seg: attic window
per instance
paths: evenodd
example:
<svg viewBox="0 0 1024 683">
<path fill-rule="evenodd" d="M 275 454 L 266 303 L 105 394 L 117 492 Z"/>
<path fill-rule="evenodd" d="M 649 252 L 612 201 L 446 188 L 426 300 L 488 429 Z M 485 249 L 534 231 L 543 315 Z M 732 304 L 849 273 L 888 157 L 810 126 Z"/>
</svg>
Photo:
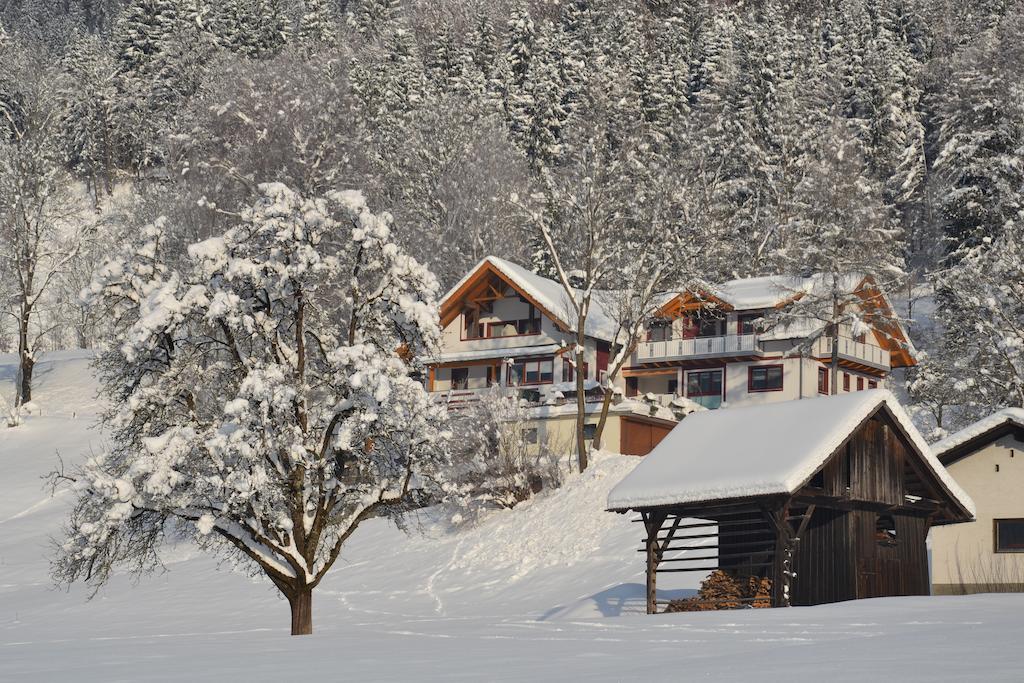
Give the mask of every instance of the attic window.
<svg viewBox="0 0 1024 683">
<path fill-rule="evenodd" d="M 876 540 L 880 546 L 892 546 L 896 545 L 897 533 L 894 518 L 890 515 L 878 515 L 876 518 L 876 525 L 875 536 Z"/>
</svg>

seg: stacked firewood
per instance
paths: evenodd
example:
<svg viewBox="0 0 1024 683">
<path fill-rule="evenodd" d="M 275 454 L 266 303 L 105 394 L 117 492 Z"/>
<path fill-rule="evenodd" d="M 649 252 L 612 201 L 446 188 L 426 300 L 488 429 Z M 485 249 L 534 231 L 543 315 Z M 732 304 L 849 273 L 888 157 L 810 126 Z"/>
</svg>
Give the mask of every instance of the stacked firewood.
<svg viewBox="0 0 1024 683">
<path fill-rule="evenodd" d="M 683 612 L 734 609 L 745 607 L 765 608 L 770 607 L 771 583 L 770 579 L 756 576 L 736 577 L 720 569 L 711 573 L 702 583 L 697 595 L 689 598 L 670 601 L 665 612 Z"/>
</svg>

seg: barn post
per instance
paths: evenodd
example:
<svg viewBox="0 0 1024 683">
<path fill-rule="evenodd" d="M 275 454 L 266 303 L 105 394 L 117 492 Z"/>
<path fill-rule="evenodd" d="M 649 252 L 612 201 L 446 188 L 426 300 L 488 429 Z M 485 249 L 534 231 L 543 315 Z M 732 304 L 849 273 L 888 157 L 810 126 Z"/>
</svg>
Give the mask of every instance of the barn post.
<svg viewBox="0 0 1024 683">
<path fill-rule="evenodd" d="M 657 567 L 660 561 L 662 553 L 661 547 L 658 541 L 658 535 L 667 516 L 665 512 L 647 512 L 641 513 L 645 525 L 646 533 L 645 547 L 646 551 L 646 606 L 647 614 L 657 614 L 656 595 L 656 579 Z"/>
<path fill-rule="evenodd" d="M 767 509 L 764 512 L 775 532 L 776 536 L 773 556 L 772 587 L 772 607 L 790 607 L 790 580 L 792 572 L 793 532 L 787 520 L 791 502 L 787 500 L 780 508 L 775 510 Z"/>
</svg>

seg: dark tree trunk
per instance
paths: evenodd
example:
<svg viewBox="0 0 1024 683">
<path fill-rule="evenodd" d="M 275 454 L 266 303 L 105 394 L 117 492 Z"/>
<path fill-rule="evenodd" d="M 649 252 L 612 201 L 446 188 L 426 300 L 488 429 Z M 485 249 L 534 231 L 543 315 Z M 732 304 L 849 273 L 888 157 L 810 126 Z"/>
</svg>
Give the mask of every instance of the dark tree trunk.
<svg viewBox="0 0 1024 683">
<path fill-rule="evenodd" d="M 312 588 L 305 587 L 298 590 L 288 597 L 291 611 L 291 635 L 307 635 L 312 634 L 313 630 L 312 625 Z"/>
<path fill-rule="evenodd" d="M 19 321 L 19 364 L 17 380 L 15 405 L 19 406 L 32 401 L 31 391 L 33 372 L 35 362 L 32 356 L 29 346 L 29 324 L 31 309 L 23 308 Z"/>
</svg>

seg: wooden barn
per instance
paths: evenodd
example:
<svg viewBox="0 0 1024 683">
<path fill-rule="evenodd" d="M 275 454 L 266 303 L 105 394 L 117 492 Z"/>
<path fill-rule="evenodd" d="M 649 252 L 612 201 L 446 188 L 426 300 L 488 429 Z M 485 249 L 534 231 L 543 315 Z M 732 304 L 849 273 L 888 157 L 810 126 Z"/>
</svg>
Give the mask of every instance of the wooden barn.
<svg viewBox="0 0 1024 683">
<path fill-rule="evenodd" d="M 657 612 L 656 576 L 668 572 L 713 572 L 739 585 L 758 585 L 767 593 L 729 599 L 727 607 L 744 602 L 765 606 L 811 605 L 859 598 L 929 594 L 926 536 L 931 525 L 970 521 L 974 514 L 973 503 L 945 471 L 894 397 L 886 390 L 873 391 L 693 414 L 677 426 L 609 495 L 608 508 L 618 513 L 639 512 L 645 533 L 648 614 Z M 715 608 L 716 599 L 702 595 L 692 599 L 701 608 Z"/>
</svg>

